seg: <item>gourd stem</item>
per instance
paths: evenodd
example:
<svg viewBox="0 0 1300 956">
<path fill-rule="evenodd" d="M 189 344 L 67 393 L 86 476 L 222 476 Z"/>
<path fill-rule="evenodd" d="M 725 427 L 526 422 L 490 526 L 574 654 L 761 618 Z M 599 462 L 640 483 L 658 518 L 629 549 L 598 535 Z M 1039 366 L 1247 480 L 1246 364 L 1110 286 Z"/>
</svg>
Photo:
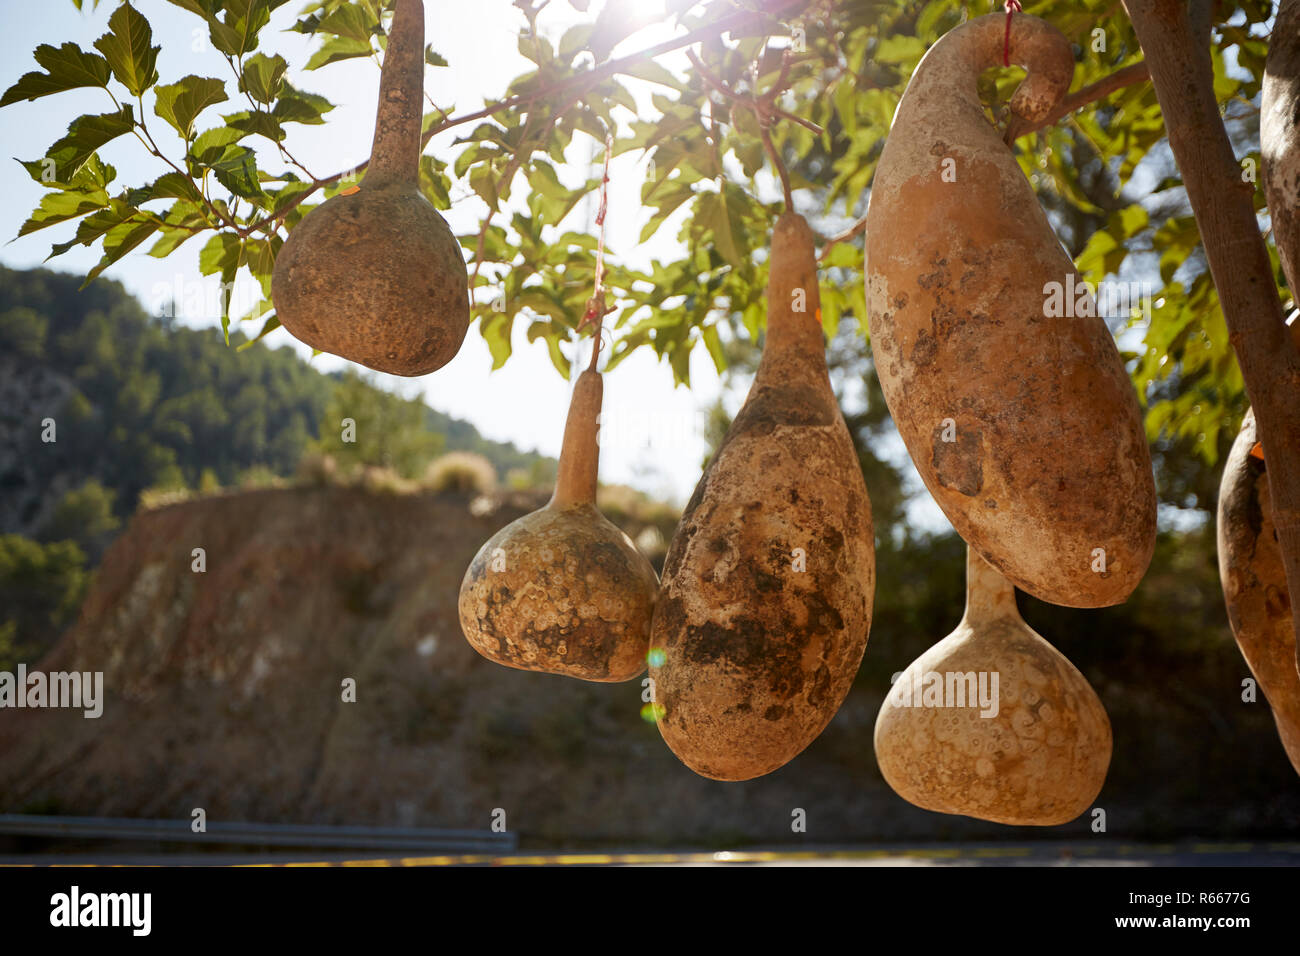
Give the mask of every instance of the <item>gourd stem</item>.
<svg viewBox="0 0 1300 956">
<path fill-rule="evenodd" d="M 963 623 L 972 624 L 1007 617 L 1019 617 L 1015 596 L 1014 586 L 985 560 L 976 550 L 968 546 L 966 571 L 967 581 L 966 605 Z"/>
<path fill-rule="evenodd" d="M 423 0 L 397 0 L 383 63 L 372 153 L 365 180 L 367 186 L 394 180 L 418 185 L 421 125 L 423 112 L 424 32 Z"/>
<path fill-rule="evenodd" d="M 825 370 L 825 343 L 821 321 L 820 302 L 815 247 L 813 234 L 805 218 L 788 210 L 779 217 L 773 231 L 769 279 L 767 291 L 768 319 L 764 356 L 797 352 L 805 355 L 811 368 L 819 364 L 811 360 L 818 355 L 820 367 Z"/>
<path fill-rule="evenodd" d="M 598 434 L 598 422 L 603 396 L 603 380 L 600 373 L 589 369 L 582 372 L 575 386 L 567 418 L 558 466 L 555 490 L 549 507 L 565 507 L 577 504 L 594 504 L 596 497 L 599 453 Z"/>
</svg>

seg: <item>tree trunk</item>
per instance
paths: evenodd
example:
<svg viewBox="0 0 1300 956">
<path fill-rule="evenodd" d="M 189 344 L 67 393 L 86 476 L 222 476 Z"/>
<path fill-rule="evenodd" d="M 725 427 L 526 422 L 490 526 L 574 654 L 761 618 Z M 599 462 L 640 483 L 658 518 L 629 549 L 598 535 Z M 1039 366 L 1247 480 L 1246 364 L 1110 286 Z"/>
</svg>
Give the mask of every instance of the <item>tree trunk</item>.
<svg viewBox="0 0 1300 956">
<path fill-rule="evenodd" d="M 1300 415 L 1293 413 L 1300 390 L 1300 353 L 1291 344 L 1264 240 L 1259 231 L 1252 203 L 1253 183 L 1244 180 L 1216 103 L 1210 54 L 1211 2 L 1202 0 L 1124 0 L 1143 50 L 1171 146 L 1188 194 L 1262 441 L 1277 531 L 1291 596 L 1300 596 Z M 1297 666 L 1300 670 L 1300 614 L 1293 614 L 1293 626 L 1297 631 Z"/>
<path fill-rule="evenodd" d="M 1280 0 L 1267 55 L 1261 104 L 1260 135 L 1262 160 L 1261 177 L 1271 219 L 1273 236 L 1292 297 L 1296 297 L 1300 288 L 1300 126 L 1295 112 L 1300 105 L 1300 0 Z"/>
</svg>

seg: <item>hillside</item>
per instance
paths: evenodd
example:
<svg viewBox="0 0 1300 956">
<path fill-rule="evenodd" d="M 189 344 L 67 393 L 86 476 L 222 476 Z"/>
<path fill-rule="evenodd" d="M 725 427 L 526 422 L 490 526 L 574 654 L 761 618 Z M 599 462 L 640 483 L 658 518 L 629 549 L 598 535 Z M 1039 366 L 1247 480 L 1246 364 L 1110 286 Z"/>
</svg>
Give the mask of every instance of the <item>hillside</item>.
<svg viewBox="0 0 1300 956">
<path fill-rule="evenodd" d="M 554 462 L 507 444 L 485 440 L 472 425 L 345 376 L 323 374 L 286 346 L 272 350 L 259 343 L 239 351 L 245 337 L 235 331 L 228 346 L 217 327 L 191 328 L 151 315 L 116 282 L 99 278 L 79 292 L 81 277 L 40 269 L 22 271 L 0 267 L 0 532 L 39 538 L 66 494 L 92 480 L 109 490 L 113 512 L 121 519 L 133 513 L 142 491 L 152 486 L 198 486 L 204 479 L 228 487 L 256 469 L 280 476 L 292 475 L 305 451 L 320 437 L 320 424 L 341 386 L 348 388 L 349 412 L 367 437 L 365 414 L 381 417 L 388 432 L 399 421 L 402 431 L 387 440 L 417 444 L 419 452 L 405 463 L 418 470 L 440 451 L 466 450 L 485 455 L 503 477 L 514 468 L 549 476 Z M 365 463 L 392 466 L 377 449 Z M 54 441 L 48 441 L 43 422 L 55 422 Z"/>
<path fill-rule="evenodd" d="M 926 813 L 907 805 L 886 788 L 872 758 L 871 731 L 889 674 L 929 639 L 882 612 L 855 689 L 826 732 L 791 764 L 766 778 L 736 785 L 702 780 L 677 762 L 641 714 L 641 684 L 599 685 L 505 669 L 478 657 L 458 631 L 456 600 L 461 576 L 476 548 L 497 528 L 538 504 L 540 497 L 515 492 L 487 513 L 465 495 L 376 494 L 359 487 L 322 487 L 221 494 L 138 514 L 109 549 L 76 624 L 42 663 L 42 670 L 103 670 L 107 701 L 98 721 L 67 711 L 8 711 L 0 721 L 0 811 L 183 818 L 202 806 L 210 819 L 486 827 L 498 806 L 527 844 L 829 842 L 969 837 L 1033 839 L 1050 835 Z M 1090 834 L 1088 817 L 1049 832 L 1056 837 L 1108 840 L 1287 833 L 1300 824 L 1300 795 L 1263 706 L 1205 713 L 1207 695 L 1236 691 L 1241 664 L 1231 644 L 1178 661 L 1146 651 L 1166 675 L 1158 680 L 1131 656 L 1108 656 L 1095 631 L 1091 651 L 1070 651 L 1096 682 L 1115 727 L 1115 759 L 1099 804 L 1110 814 L 1107 834 Z M 807 834 L 791 833 L 793 809 L 807 811 Z M 205 548 L 207 571 L 191 571 L 192 549 Z M 344 679 L 356 680 L 356 703 L 340 700 Z M 961 608 L 948 601 L 934 611 L 955 622 Z"/>
</svg>

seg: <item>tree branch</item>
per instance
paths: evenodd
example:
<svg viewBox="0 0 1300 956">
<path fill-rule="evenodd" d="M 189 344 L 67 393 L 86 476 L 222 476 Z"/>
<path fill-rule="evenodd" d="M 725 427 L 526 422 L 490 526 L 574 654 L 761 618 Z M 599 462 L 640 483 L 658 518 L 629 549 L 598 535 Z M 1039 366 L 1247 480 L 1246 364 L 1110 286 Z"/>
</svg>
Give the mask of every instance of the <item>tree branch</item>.
<svg viewBox="0 0 1300 956">
<path fill-rule="evenodd" d="M 1008 127 L 1008 142 L 1055 124 L 1066 116 L 1105 97 L 1118 90 L 1149 79 L 1149 69 L 1146 61 L 1139 61 L 1116 71 L 1068 95 L 1046 116 L 1037 122 L 1031 123 L 1013 121 Z"/>
<path fill-rule="evenodd" d="M 865 231 L 867 219 L 863 216 L 849 228 L 829 238 L 818 258 L 819 262 L 825 261 L 834 246 L 851 239 Z"/>
<path fill-rule="evenodd" d="M 540 99 L 573 93 L 579 97 L 598 82 L 618 73 L 628 73 L 637 65 L 715 35 L 775 16 L 791 8 L 802 5 L 807 0 L 776 0 L 768 10 L 761 12 L 741 10 L 695 28 L 680 36 L 663 41 L 644 50 L 606 62 L 589 70 L 566 78 L 552 85 L 516 95 L 468 114 L 447 118 L 431 127 L 421 138 L 421 148 L 426 148 L 433 137 L 449 129 L 490 116 L 504 110 Z M 368 160 L 354 167 L 312 182 L 312 187 L 293 199 L 283 210 L 235 232 L 245 237 L 256 231 L 273 226 L 320 188 L 336 183 L 346 175 L 361 173 L 368 165 Z M 820 128 L 797 117 L 786 116 L 820 133 Z"/>
<path fill-rule="evenodd" d="M 1221 116 L 1213 87 L 1214 75 L 1210 52 L 1210 0 L 1124 0 L 1144 52 L 1170 144 L 1186 188 L 1263 445 L 1275 523 L 1291 596 L 1300 596 L 1300 418 L 1295 409 L 1295 396 L 1300 393 L 1300 353 L 1291 343 L 1266 246 L 1260 233 L 1253 206 L 1254 183 L 1244 182 Z M 1292 615 L 1300 656 L 1300 615 Z"/>
</svg>

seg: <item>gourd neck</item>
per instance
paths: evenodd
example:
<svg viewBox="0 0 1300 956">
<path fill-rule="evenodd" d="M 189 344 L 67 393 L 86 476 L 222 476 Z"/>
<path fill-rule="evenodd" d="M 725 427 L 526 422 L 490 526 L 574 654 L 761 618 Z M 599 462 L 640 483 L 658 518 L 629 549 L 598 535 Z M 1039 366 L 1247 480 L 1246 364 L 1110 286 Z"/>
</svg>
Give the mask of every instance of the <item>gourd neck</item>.
<svg viewBox="0 0 1300 956">
<path fill-rule="evenodd" d="M 383 63 L 374 137 L 365 183 L 371 186 L 392 182 L 418 184 L 421 126 L 423 112 L 424 32 L 423 0 L 397 0 Z"/>
<path fill-rule="evenodd" d="M 1010 617 L 1019 618 L 1014 586 L 985 560 L 976 550 L 968 546 L 966 569 L 967 586 L 965 611 L 962 623 L 968 625 L 976 625 L 983 622 Z"/>
<path fill-rule="evenodd" d="M 558 465 L 556 486 L 548 507 L 567 507 L 579 504 L 594 504 L 596 499 L 599 455 L 598 427 L 603 397 L 603 380 L 599 372 L 589 369 L 583 372 L 575 385 L 567 418 Z"/>
<path fill-rule="evenodd" d="M 829 380 L 826 370 L 825 351 L 813 234 L 805 219 L 796 213 L 785 211 L 778 220 L 773 231 L 767 292 L 767 331 L 759 373 L 777 363 L 793 368 L 820 370 L 820 377 Z"/>
<path fill-rule="evenodd" d="M 997 13 L 973 18 L 948 32 L 923 56 L 908 87 L 918 91 L 904 100 L 909 108 L 933 111 L 935 103 L 947 103 L 945 114 L 957 106 L 965 117 L 977 118 L 988 127 L 978 92 L 978 78 L 985 69 L 1005 66 L 1004 57 L 1027 74 L 1007 105 L 1012 114 L 1028 125 L 1047 118 L 1068 91 L 1074 72 L 1073 54 L 1068 39 L 1048 22 L 1029 14 L 1012 14 L 1009 42 L 1005 14 Z"/>
</svg>

